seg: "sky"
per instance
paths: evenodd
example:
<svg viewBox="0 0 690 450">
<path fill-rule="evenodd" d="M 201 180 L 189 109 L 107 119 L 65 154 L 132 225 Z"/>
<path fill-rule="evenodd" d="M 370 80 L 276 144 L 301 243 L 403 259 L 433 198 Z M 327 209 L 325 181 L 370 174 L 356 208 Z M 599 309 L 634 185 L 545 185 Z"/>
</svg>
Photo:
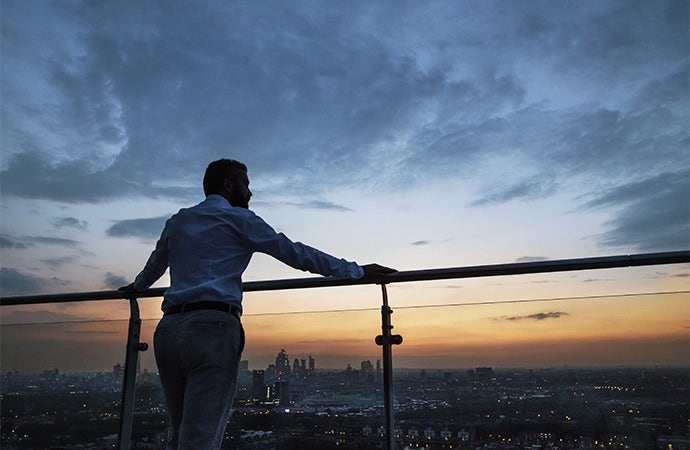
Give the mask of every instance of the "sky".
<svg viewBox="0 0 690 450">
<path fill-rule="evenodd" d="M 4 0 L 0 8 L 0 291 L 3 296 L 107 290 L 129 283 L 143 266 L 168 216 L 203 199 L 201 181 L 208 162 L 224 157 L 247 163 L 253 196 L 250 208 L 288 237 L 361 264 L 374 262 L 404 270 L 682 250 L 690 248 L 690 141 L 688 1 L 380 1 L 374 2 L 264 1 L 32 2 Z M 428 308 L 426 333 L 399 348 L 411 358 L 428 353 L 450 310 L 492 323 L 463 319 L 463 328 L 507 326 L 500 331 L 522 349 L 536 342 L 536 326 L 591 330 L 582 340 L 624 339 L 616 332 L 598 336 L 607 319 L 628 329 L 615 295 L 686 291 L 689 273 L 688 265 L 397 285 L 390 288 L 392 306 Z M 288 317 L 295 317 L 297 331 L 271 344 L 276 353 L 290 343 L 293 353 L 310 351 L 306 328 L 317 337 L 319 319 L 275 313 L 378 308 L 381 296 L 376 287 L 246 294 L 245 314 L 258 323 L 254 343 Z M 3 324 L 127 318 L 126 302 L 78 304 L 1 309 Z M 661 336 L 641 331 L 643 322 L 663 323 L 677 343 L 674 364 L 687 348 L 690 299 L 687 294 L 635 317 L 627 346 L 632 349 Z M 573 304 L 529 303 L 513 305 L 504 315 L 524 319 L 494 321 L 487 309 L 437 306 L 516 300 L 611 295 L 614 299 L 597 303 L 597 324 Z M 257 254 L 245 275 L 245 281 L 310 276 Z M 160 300 L 141 300 L 144 318 L 160 318 Z M 271 355 L 270 346 L 257 345 L 256 354 Z M 645 311 L 659 299 L 642 296 Z M 155 286 L 168 286 L 167 274 Z M 506 354 L 493 362 L 509 364 Z"/>
</svg>

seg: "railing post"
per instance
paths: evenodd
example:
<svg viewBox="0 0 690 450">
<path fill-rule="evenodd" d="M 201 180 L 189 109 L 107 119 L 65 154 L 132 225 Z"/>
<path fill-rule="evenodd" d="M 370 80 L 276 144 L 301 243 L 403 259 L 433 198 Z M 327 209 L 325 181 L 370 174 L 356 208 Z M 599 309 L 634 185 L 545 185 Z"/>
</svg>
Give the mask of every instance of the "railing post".
<svg viewBox="0 0 690 450">
<path fill-rule="evenodd" d="M 391 320 L 392 309 L 388 306 L 388 300 L 386 284 L 381 284 L 383 302 L 381 310 L 382 326 L 382 335 L 377 336 L 375 340 L 376 344 L 382 346 L 383 375 L 384 406 L 386 421 L 385 420 L 386 436 L 386 450 L 393 450 L 395 447 L 394 425 L 393 404 L 393 392 L 392 345 L 398 345 L 402 343 L 402 336 L 398 335 L 391 335 L 391 331 L 393 327 Z"/>
<path fill-rule="evenodd" d="M 126 355 L 124 369 L 124 375 L 122 391 L 122 397 L 120 413 L 120 428 L 118 436 L 118 450 L 128 450 L 131 444 L 131 440 L 135 395 L 136 378 L 139 352 L 144 351 L 148 349 L 148 344 L 144 343 L 140 343 L 140 336 L 141 322 L 138 303 L 136 298 L 129 299 L 130 305 L 130 315 L 126 348 Z"/>
</svg>

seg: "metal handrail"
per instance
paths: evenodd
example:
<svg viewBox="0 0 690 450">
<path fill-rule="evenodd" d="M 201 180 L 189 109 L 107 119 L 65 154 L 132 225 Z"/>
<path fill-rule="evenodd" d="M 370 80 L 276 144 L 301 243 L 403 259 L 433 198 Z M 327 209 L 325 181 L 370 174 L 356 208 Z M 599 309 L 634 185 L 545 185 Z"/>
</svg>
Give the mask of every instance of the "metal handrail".
<svg viewBox="0 0 690 450">
<path fill-rule="evenodd" d="M 385 285 L 392 283 L 529 274 L 601 269 L 684 263 L 690 262 L 690 249 L 682 251 L 597 257 L 490 265 L 405 271 L 384 276 L 359 279 L 305 278 L 247 282 L 243 284 L 243 292 L 250 292 L 374 284 L 381 285 L 383 298 L 382 315 L 382 335 L 376 337 L 376 343 L 382 346 L 384 368 L 384 406 L 386 417 L 386 449 L 394 449 L 392 398 L 392 346 L 402 343 L 402 336 L 391 334 L 390 309 Z M 123 389 L 118 449 L 129 450 L 131 437 L 137 353 L 146 350 L 146 344 L 139 343 L 140 321 L 137 298 L 162 297 L 167 288 L 155 288 L 136 293 L 136 299 L 131 294 L 118 291 L 105 291 L 6 297 L 0 297 L 0 306 L 125 299 L 129 300 L 131 308 Z"/>
<path fill-rule="evenodd" d="M 690 250 L 679 251 L 571 259 L 552 260 L 462 267 L 403 271 L 384 276 L 360 279 L 340 279 L 317 277 L 244 282 L 242 291 L 249 292 L 298 289 L 395 283 L 499 276 L 558 272 L 671 264 L 690 262 Z M 109 300 L 124 299 L 131 296 L 119 290 L 89 292 L 0 297 L 0 306 Z M 167 288 L 153 288 L 143 292 L 137 292 L 137 298 L 162 297 Z"/>
</svg>

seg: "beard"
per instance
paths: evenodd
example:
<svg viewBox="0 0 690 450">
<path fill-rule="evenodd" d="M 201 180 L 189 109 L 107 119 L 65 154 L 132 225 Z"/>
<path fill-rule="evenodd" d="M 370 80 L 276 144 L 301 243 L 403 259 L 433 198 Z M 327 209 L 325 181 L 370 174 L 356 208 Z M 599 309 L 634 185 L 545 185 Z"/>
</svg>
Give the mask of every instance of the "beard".
<svg viewBox="0 0 690 450">
<path fill-rule="evenodd" d="M 241 195 L 235 191 L 232 195 L 230 201 L 231 205 L 235 207 L 239 207 L 243 208 L 248 209 L 249 198 Z"/>
</svg>

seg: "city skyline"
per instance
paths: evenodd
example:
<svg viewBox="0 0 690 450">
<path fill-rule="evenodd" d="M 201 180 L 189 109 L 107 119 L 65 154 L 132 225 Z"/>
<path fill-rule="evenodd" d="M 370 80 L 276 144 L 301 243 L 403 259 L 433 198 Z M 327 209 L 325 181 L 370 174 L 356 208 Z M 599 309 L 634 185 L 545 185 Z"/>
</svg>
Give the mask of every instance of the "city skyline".
<svg viewBox="0 0 690 450">
<path fill-rule="evenodd" d="M 130 283 L 143 266 L 168 216 L 202 200 L 201 178 L 208 162 L 225 156 L 247 163 L 253 196 L 250 208 L 288 237 L 361 264 L 376 262 L 401 271 L 683 250 L 690 248 L 689 57 L 687 1 L 465 1 L 345 3 L 185 1 L 134 3 L 5 0 L 0 17 L 0 95 L 0 296 L 111 290 Z M 405 364 L 458 365 L 485 358 L 505 365 L 524 356 L 524 364 L 634 362 L 636 349 L 662 364 L 687 362 L 689 265 L 663 266 L 399 284 L 389 288 L 394 324 L 405 340 L 394 352 Z M 271 346 L 290 345 L 343 359 L 352 353 L 377 354 L 373 339 L 380 331 L 377 286 L 246 293 L 243 302 L 248 354 L 266 355 Z M 2 334 L 15 333 L 17 349 L 41 349 L 40 357 L 56 357 L 47 343 L 54 342 L 68 362 L 70 344 L 99 360 L 88 348 L 90 341 L 119 352 L 122 329 L 105 324 L 130 316 L 127 301 L 2 307 Z M 259 253 L 245 272 L 244 281 L 309 277 Z M 95 322 L 51 335 L 40 324 L 31 338 L 17 323 Z M 139 301 L 148 328 L 161 317 L 160 298 Z M 585 301 L 516 303 L 512 301 L 581 298 Z M 169 285 L 167 273 L 155 286 Z"/>
<path fill-rule="evenodd" d="M 687 368 L 502 370 L 479 367 L 471 370 L 432 371 L 420 370 L 398 372 L 395 387 L 395 419 L 391 429 L 399 446 L 439 449 L 451 447 L 466 450 L 484 446 L 509 449 L 543 446 L 571 449 L 620 448 L 638 449 L 684 447 L 687 443 L 687 407 L 688 375 Z M 264 371 L 241 372 L 234 417 L 224 439 L 248 448 L 268 448 L 278 443 L 288 448 L 380 448 L 387 431 L 381 413 L 380 379 L 367 364 L 361 373 L 355 370 L 342 370 L 280 380 L 265 375 Z M 3 374 L 3 448 L 46 448 L 60 442 L 64 447 L 78 445 L 108 448 L 114 446 L 119 418 L 118 407 L 120 367 L 113 367 L 113 373 L 64 373 L 51 369 L 38 374 Z M 166 440 L 163 397 L 159 383 L 149 372 L 138 375 L 139 386 L 133 439 L 149 448 L 163 448 Z"/>
</svg>

